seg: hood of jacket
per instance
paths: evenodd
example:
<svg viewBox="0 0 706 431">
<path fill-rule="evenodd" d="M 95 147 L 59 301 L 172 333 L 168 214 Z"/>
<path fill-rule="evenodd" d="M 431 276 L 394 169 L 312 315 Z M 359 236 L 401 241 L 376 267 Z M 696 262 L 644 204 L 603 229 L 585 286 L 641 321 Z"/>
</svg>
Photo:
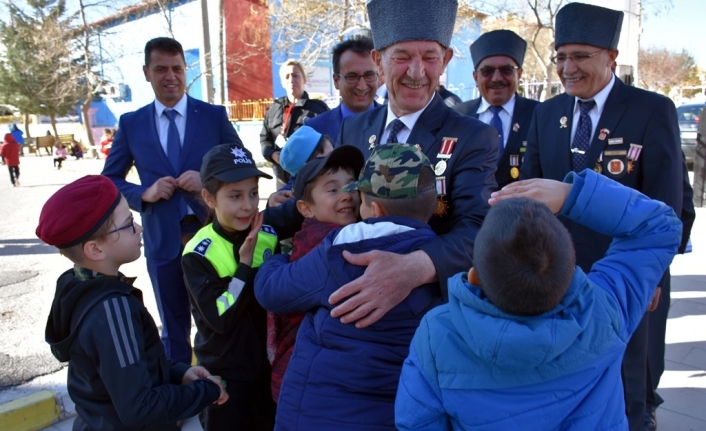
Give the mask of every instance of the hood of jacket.
<svg viewBox="0 0 706 431">
<path fill-rule="evenodd" d="M 502 387 L 520 382 L 528 384 L 557 375 L 580 364 L 589 362 L 613 347 L 620 324 L 618 307 L 608 293 L 591 282 L 581 269 L 577 268 L 568 290 L 560 304 L 552 310 L 537 316 L 516 316 L 505 313 L 490 302 L 479 287 L 468 283 L 466 274 L 458 274 L 449 280 L 449 311 L 451 320 L 467 347 L 489 371 L 486 377 L 481 373 L 475 375 L 476 379 L 485 380 L 479 384 L 484 387 Z M 509 379 L 499 377 L 512 375 Z"/>
<path fill-rule="evenodd" d="M 94 305 L 109 296 L 117 294 L 121 295 L 136 294 L 141 298 L 141 292 L 118 277 L 105 277 L 82 280 L 77 277 L 73 268 L 62 274 L 57 281 L 57 287 L 45 330 L 45 340 L 51 347 L 53 355 L 61 362 L 67 362 L 70 358 L 70 349 L 79 327 L 84 318 Z"/>
</svg>

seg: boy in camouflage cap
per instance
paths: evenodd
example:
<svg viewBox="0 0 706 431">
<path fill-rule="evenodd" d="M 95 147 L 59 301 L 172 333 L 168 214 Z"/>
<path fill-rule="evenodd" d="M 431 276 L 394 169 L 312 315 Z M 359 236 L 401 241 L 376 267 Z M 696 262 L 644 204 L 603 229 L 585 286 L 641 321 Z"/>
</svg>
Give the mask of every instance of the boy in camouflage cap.
<svg viewBox="0 0 706 431">
<path fill-rule="evenodd" d="M 410 341 L 423 315 L 441 302 L 438 283 L 426 284 L 410 290 L 409 295 L 372 325 L 364 328 L 346 324 L 329 315 L 333 307 L 329 302 L 328 297 L 343 285 L 363 274 L 365 268 L 348 263 L 343 257 L 344 252 L 361 253 L 378 250 L 402 254 L 410 253 L 436 236 L 427 223 L 431 217 L 436 203 L 435 177 L 428 159 L 416 147 L 403 144 L 386 144 L 375 148 L 356 181 L 343 187 L 342 191 L 361 193 L 361 216 L 364 221 L 347 225 L 331 232 L 320 245 L 303 257 L 291 263 L 288 256 L 276 255 L 262 265 L 255 281 L 255 296 L 264 308 L 275 313 L 305 312 L 280 394 L 276 419 L 276 429 L 329 429 L 357 431 L 361 429 L 394 430 L 394 402 L 403 361 L 408 353 Z"/>
</svg>

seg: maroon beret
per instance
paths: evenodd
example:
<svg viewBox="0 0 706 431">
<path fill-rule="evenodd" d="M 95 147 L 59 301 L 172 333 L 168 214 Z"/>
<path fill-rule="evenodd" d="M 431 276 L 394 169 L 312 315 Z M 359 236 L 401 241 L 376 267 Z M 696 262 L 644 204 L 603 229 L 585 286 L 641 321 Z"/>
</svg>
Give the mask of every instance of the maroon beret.
<svg viewBox="0 0 706 431">
<path fill-rule="evenodd" d="M 63 187 L 50 197 L 43 207 L 40 215 L 39 224 L 35 232 L 40 239 L 47 244 L 61 248 L 67 248 L 84 242 L 100 228 L 114 211 L 121 199 L 121 195 L 112 181 L 105 176 L 97 175 L 88 175 Z"/>
</svg>

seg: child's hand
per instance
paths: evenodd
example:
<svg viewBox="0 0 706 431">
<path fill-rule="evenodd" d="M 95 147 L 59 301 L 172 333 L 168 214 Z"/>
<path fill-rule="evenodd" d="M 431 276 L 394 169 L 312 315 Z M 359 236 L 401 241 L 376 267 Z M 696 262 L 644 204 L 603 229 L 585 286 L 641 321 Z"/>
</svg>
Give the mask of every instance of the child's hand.
<svg viewBox="0 0 706 431">
<path fill-rule="evenodd" d="M 239 249 L 240 263 L 243 263 L 249 266 L 252 266 L 253 254 L 257 239 L 258 234 L 262 226 L 264 217 L 263 213 L 257 213 L 253 218 L 251 225 L 251 229 L 248 235 Z"/>
<path fill-rule="evenodd" d="M 220 377 L 218 376 L 208 376 L 207 378 L 220 386 L 220 395 L 218 399 L 213 403 L 217 405 L 221 405 L 223 404 L 229 399 L 229 395 L 225 389 L 224 383 Z"/>
<path fill-rule="evenodd" d="M 512 183 L 493 193 L 488 201 L 491 206 L 503 200 L 513 198 L 523 197 L 536 200 L 544 204 L 555 214 L 560 211 L 573 185 L 558 181 L 546 179 L 534 178 L 536 179 L 525 180 Z"/>
<path fill-rule="evenodd" d="M 212 375 L 208 370 L 201 366 L 193 366 L 187 370 L 182 379 L 182 384 L 187 384 L 200 378 L 206 378 Z"/>
</svg>

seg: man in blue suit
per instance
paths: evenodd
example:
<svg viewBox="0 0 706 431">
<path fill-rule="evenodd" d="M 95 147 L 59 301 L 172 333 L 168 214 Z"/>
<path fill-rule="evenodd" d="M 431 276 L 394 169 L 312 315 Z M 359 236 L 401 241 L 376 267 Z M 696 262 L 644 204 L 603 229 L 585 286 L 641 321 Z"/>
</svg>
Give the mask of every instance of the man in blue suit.
<svg viewBox="0 0 706 431">
<path fill-rule="evenodd" d="M 625 85 L 611 72 L 618 53 L 617 47 L 624 12 L 578 3 L 570 3 L 563 7 L 556 16 L 555 41 L 557 72 L 566 92 L 537 106 L 528 136 L 528 146 L 521 174 L 522 178 L 543 178 L 562 180 L 568 172 L 593 169 L 652 198 L 666 203 L 679 215 L 682 209 L 684 160 L 681 150 L 676 108 L 671 100 L 658 94 Z M 630 431 L 642 431 L 647 424 L 645 415 L 648 319 L 646 315 L 629 341 L 623 361 L 623 381 Z M 603 257 L 612 239 L 583 226 L 564 220 L 575 244 L 577 265 L 587 272 L 595 262 Z M 656 308 L 661 288 L 667 290 L 669 275 L 668 270 L 660 283 L 650 309 Z"/>
<path fill-rule="evenodd" d="M 342 287 L 330 297 L 331 304 L 339 304 L 332 312 L 333 317 L 340 317 L 343 323 L 357 322 L 356 326 L 363 327 L 373 323 L 405 298 L 411 290 L 423 284 L 438 281 L 445 297 L 447 278 L 472 266 L 471 259 L 475 237 L 489 208 L 487 201 L 496 184 L 494 175 L 498 154 L 498 138 L 495 129 L 475 119 L 459 114 L 447 106 L 436 92 L 440 77 L 453 55 L 450 45 L 458 4 L 457 0 L 431 2 L 420 0 L 372 0 L 367 5 L 375 48 L 372 55 L 385 80 L 389 96 L 389 104 L 344 119 L 337 145 L 355 145 L 368 157 L 374 147 L 379 144 L 398 142 L 418 146 L 435 165 L 437 196 L 436 211 L 429 223 L 438 236 L 413 253 L 405 255 L 376 251 L 357 255 L 343 254 L 349 262 L 368 267 L 364 275 Z"/>
<path fill-rule="evenodd" d="M 500 137 L 499 160 L 495 176 L 499 189 L 519 179 L 520 168 L 525 154 L 527 142 L 527 133 L 537 101 L 519 96 L 517 90 L 522 74 L 522 67 L 527 45 L 526 41 L 512 31 L 506 30 L 497 30 L 483 34 L 469 47 L 474 65 L 473 77 L 482 97 L 453 106 L 453 110 L 478 119 L 496 128 Z"/>
<path fill-rule="evenodd" d="M 379 82 L 379 76 L 377 67 L 372 59 L 373 42 L 368 36 L 357 35 L 336 45 L 332 52 L 333 78 L 334 84 L 340 94 L 341 102 L 338 107 L 307 120 L 306 124 L 318 132 L 331 137 L 332 142 L 337 142 L 343 120 L 348 116 L 373 109 L 377 105 L 374 101 Z"/>
<path fill-rule="evenodd" d="M 155 94 L 155 101 L 120 118 L 118 131 L 102 174 L 112 179 L 133 210 L 140 212 L 144 229 L 145 256 L 162 323 L 162 338 L 168 358 L 185 363 L 191 363 L 190 327 L 191 321 L 189 298 L 184 283 L 180 260 L 183 246 L 205 221 L 208 212 L 198 199 L 201 186 L 199 171 L 202 158 L 209 149 L 220 144 L 242 143 L 222 107 L 211 105 L 189 97 L 185 92 L 185 60 L 181 44 L 172 38 L 155 38 L 146 43 L 143 71 Z M 126 176 L 134 162 L 141 184 L 126 182 Z"/>
</svg>

